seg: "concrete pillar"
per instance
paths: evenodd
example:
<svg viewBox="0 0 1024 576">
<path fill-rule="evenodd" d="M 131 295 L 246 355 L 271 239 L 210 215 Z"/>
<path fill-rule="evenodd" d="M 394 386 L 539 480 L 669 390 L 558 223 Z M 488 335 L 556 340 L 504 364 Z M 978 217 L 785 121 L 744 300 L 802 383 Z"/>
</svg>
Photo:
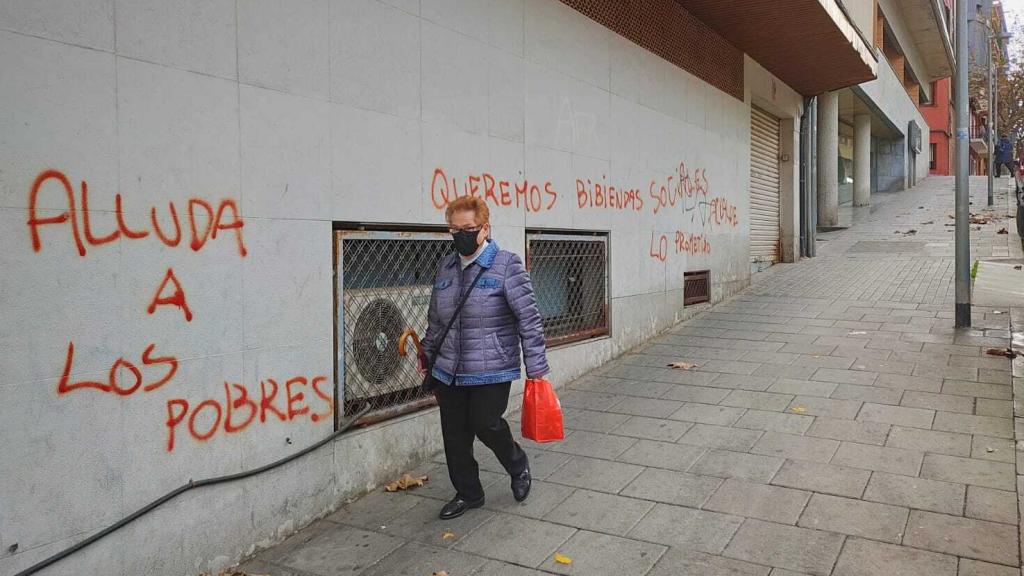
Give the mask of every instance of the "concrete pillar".
<svg viewBox="0 0 1024 576">
<path fill-rule="evenodd" d="M 867 114 L 857 114 L 855 118 L 854 132 L 853 177 L 853 201 L 855 206 L 870 206 L 871 185 L 870 181 L 871 151 L 871 116 Z"/>
<path fill-rule="evenodd" d="M 817 137 L 817 199 L 818 227 L 830 227 L 838 225 L 838 160 L 839 156 L 838 141 L 838 93 L 828 92 L 818 96 Z"/>
</svg>

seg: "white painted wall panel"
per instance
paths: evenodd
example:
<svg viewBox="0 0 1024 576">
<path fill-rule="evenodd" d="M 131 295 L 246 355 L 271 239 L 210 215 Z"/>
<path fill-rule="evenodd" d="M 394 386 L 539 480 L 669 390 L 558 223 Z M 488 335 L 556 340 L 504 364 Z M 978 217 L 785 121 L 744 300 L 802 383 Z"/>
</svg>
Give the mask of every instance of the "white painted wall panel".
<svg viewBox="0 0 1024 576">
<path fill-rule="evenodd" d="M 247 0 L 237 3 L 238 33 L 238 59 L 239 77 L 242 82 L 325 99 L 329 93 L 329 0 L 301 0 L 284 3 L 277 0 Z"/>
</svg>

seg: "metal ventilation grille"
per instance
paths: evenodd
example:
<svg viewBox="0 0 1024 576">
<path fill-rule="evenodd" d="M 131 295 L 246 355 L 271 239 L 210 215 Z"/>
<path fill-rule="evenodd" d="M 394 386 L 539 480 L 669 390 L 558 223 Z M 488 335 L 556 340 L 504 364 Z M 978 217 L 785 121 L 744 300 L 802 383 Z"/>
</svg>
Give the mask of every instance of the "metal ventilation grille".
<svg viewBox="0 0 1024 576">
<path fill-rule="evenodd" d="M 673 0 L 560 0 L 564 3 L 604 26 L 741 101 L 744 97 L 744 72 L 743 53 Z M 738 0 L 720 0 L 725 2 Z"/>
<path fill-rule="evenodd" d="M 709 270 L 702 270 L 700 271 L 684 272 L 684 306 L 701 303 L 710 302 L 710 274 Z"/>
<path fill-rule="evenodd" d="M 422 394 L 419 388 L 421 378 L 416 370 L 415 354 L 402 358 L 398 353 L 398 338 L 406 328 L 412 328 L 422 338 L 426 331 L 428 310 L 434 276 L 440 260 L 452 251 L 451 238 L 445 234 L 341 231 L 337 233 L 338 282 L 340 286 L 338 327 L 339 331 L 338 376 L 342 383 L 343 399 L 341 406 L 344 415 L 351 415 L 368 406 L 372 409 L 367 420 L 379 420 L 433 404 L 433 397 Z"/>
<path fill-rule="evenodd" d="M 608 309 L 607 236 L 586 236 L 528 234 L 528 263 L 548 347 L 609 334 Z"/>
</svg>

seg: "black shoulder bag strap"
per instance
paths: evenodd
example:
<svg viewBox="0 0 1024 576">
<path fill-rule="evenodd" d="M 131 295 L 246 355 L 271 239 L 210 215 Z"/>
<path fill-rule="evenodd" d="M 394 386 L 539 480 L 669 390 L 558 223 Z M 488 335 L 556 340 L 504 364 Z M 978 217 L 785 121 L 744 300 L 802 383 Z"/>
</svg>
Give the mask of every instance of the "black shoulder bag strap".
<svg viewBox="0 0 1024 576">
<path fill-rule="evenodd" d="M 487 269 L 481 266 L 480 270 L 474 278 L 467 292 L 463 295 L 447 325 L 441 333 L 439 338 L 435 355 L 439 353 L 452 327 L 459 316 L 463 307 L 470 296 L 474 287 Z M 432 375 L 432 363 L 427 368 L 427 372 L 423 379 L 422 388 L 427 392 L 431 391 L 436 387 L 437 381 Z"/>
</svg>

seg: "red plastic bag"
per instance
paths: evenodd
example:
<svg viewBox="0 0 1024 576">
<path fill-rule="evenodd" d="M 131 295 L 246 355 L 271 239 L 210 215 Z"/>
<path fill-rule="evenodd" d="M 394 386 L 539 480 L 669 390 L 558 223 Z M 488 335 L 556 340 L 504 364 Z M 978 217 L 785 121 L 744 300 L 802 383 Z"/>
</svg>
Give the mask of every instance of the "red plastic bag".
<svg viewBox="0 0 1024 576">
<path fill-rule="evenodd" d="M 527 379 L 525 386 L 522 414 L 522 437 L 541 443 L 564 440 L 563 419 L 560 403 L 550 382 L 545 379 Z"/>
</svg>

